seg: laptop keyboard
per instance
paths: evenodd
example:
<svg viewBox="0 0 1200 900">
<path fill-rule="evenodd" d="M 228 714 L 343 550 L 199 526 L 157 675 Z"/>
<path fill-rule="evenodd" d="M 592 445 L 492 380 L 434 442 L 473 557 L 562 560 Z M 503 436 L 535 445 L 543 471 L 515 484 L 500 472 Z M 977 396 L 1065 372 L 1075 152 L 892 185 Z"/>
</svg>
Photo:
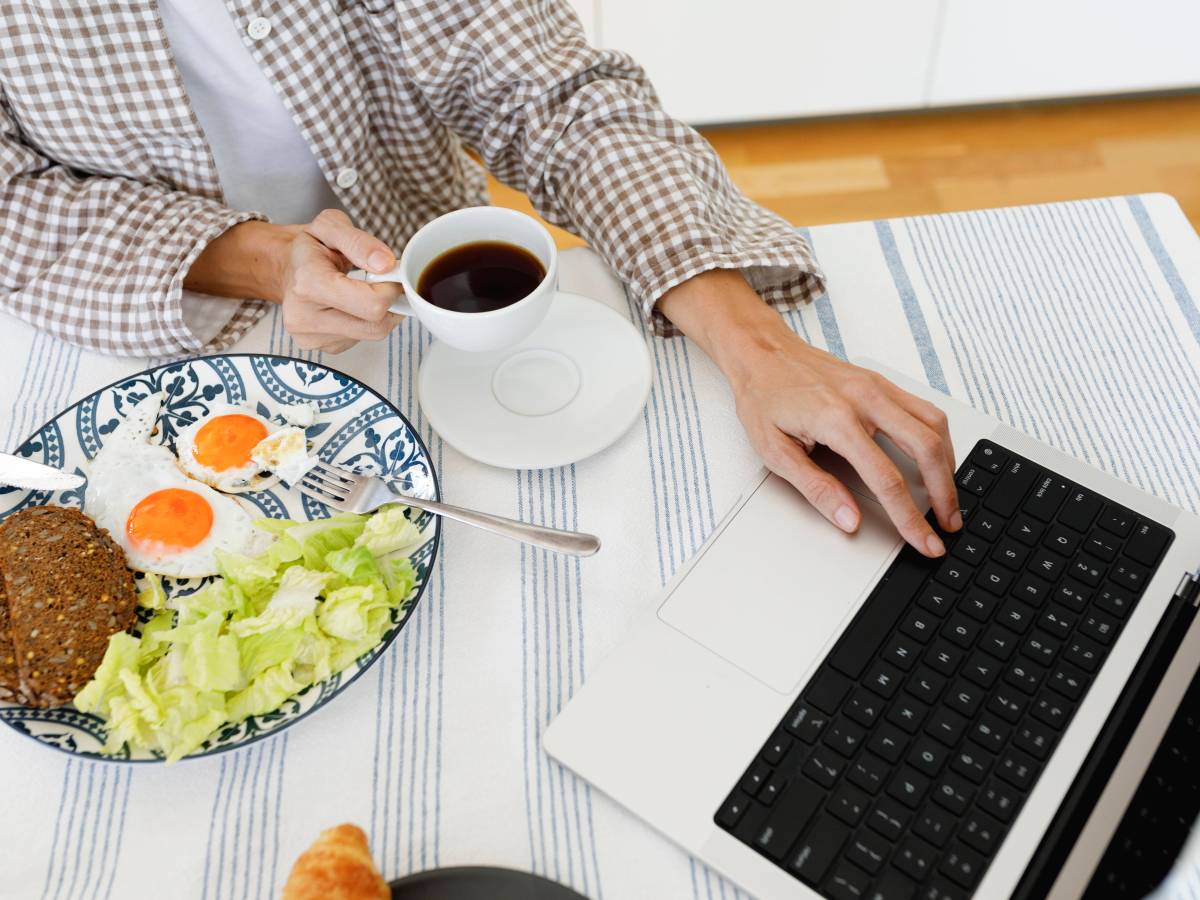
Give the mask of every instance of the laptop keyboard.
<svg viewBox="0 0 1200 900">
<path fill-rule="evenodd" d="M 1174 533 L 990 441 L 980 441 L 956 474 L 965 526 L 957 535 L 943 534 L 949 553 L 930 561 L 906 545 L 714 816 L 716 824 L 824 896 L 836 900 L 953 900 L 970 896 L 991 861 L 1172 539 Z"/>
</svg>

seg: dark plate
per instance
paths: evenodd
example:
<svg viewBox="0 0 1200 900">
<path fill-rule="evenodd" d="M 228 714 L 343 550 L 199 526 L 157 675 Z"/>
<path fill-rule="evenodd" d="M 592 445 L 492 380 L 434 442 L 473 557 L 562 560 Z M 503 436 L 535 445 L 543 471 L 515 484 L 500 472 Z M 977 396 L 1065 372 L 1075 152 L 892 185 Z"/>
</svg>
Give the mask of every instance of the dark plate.
<svg viewBox="0 0 1200 900">
<path fill-rule="evenodd" d="M 418 873 L 390 882 L 392 900 L 587 900 L 583 896 L 564 886 L 533 874 L 495 867 L 452 867 Z"/>
</svg>

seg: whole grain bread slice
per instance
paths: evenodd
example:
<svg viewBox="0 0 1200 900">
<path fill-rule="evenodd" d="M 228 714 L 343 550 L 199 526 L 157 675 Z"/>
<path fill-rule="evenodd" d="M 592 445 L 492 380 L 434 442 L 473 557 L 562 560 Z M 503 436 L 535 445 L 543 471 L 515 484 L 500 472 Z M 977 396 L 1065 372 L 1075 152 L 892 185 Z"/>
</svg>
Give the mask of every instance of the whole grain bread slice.
<svg viewBox="0 0 1200 900">
<path fill-rule="evenodd" d="M 2 580 L 0 578 L 0 701 L 13 701 L 18 698 L 19 688 L 19 674 L 16 662 L 16 653 L 10 633 L 10 621 L 7 602 Z"/>
</svg>

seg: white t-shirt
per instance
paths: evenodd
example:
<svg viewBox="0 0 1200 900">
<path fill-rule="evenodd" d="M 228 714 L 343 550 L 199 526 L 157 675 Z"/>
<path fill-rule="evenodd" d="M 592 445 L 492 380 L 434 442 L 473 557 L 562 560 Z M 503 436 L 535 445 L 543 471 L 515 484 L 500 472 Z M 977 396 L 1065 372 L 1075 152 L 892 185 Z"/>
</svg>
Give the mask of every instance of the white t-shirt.
<svg viewBox="0 0 1200 900">
<path fill-rule="evenodd" d="M 221 0 L 160 0 L 159 9 L 175 61 L 194 111 L 210 146 L 228 207 L 263 213 L 278 224 L 308 222 L 323 208 L 341 208 L 301 132 L 242 39 L 242 35 Z M 236 304 L 185 291 L 183 307 L 185 320 L 198 337 L 206 341 L 216 335 L 232 315 Z"/>
</svg>

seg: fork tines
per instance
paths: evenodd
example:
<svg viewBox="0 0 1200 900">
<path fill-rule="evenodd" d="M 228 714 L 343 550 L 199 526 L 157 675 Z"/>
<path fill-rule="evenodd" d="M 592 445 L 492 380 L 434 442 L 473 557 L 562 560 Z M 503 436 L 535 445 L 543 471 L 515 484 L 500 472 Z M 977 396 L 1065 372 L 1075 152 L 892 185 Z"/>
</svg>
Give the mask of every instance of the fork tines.
<svg viewBox="0 0 1200 900">
<path fill-rule="evenodd" d="M 345 500 L 359 484 L 358 478 L 351 474 L 318 463 L 305 474 L 301 481 L 301 486 L 305 487 L 314 492 L 335 500 Z"/>
</svg>

